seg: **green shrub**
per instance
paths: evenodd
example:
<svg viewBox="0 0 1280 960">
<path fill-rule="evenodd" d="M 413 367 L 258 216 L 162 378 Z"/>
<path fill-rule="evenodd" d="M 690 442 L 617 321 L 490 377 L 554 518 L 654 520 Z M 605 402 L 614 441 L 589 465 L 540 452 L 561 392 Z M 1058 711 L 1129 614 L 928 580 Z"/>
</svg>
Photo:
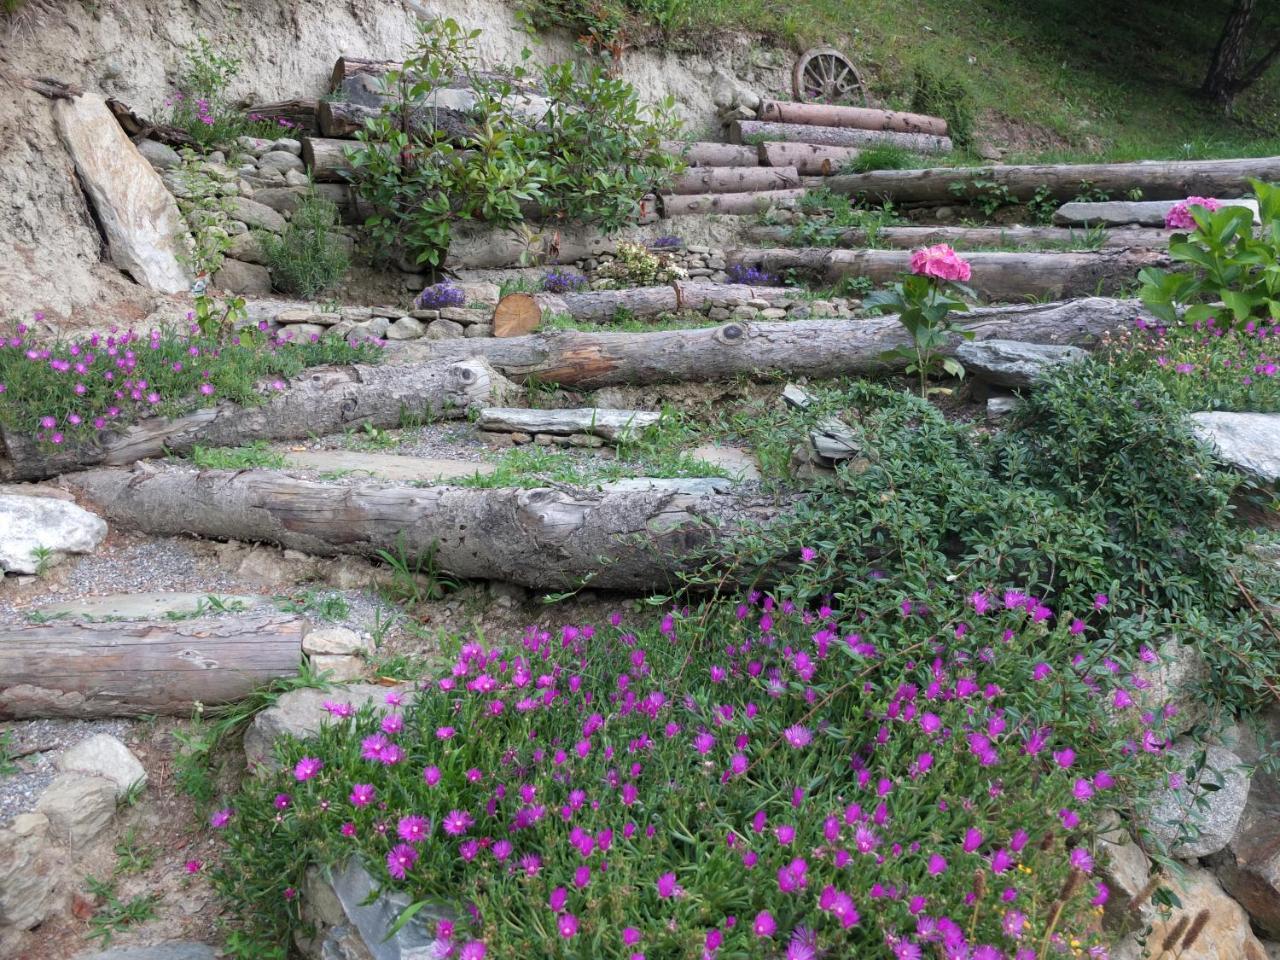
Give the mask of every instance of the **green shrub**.
<svg viewBox="0 0 1280 960">
<path fill-rule="evenodd" d="M 341 237 L 335 231 L 339 221 L 337 208 L 333 203 L 313 192 L 299 201 L 290 221 L 280 235 L 258 230 L 256 235 L 275 288 L 285 293 L 311 299 L 336 287 L 342 280 L 350 265 L 350 258 Z"/>
<path fill-rule="evenodd" d="M 878 170 L 893 170 L 910 168 L 917 162 L 914 154 L 900 147 L 890 144 L 882 144 L 862 148 L 855 159 L 849 163 L 845 172 L 862 173 Z"/>
<path fill-rule="evenodd" d="M 955 145 L 962 148 L 971 145 L 975 119 L 973 95 L 964 81 L 953 73 L 942 71 L 930 66 L 918 65 L 913 70 L 913 89 L 910 107 L 913 111 L 939 117 L 947 121 L 949 135 Z"/>
<path fill-rule="evenodd" d="M 642 197 L 663 184 L 680 162 L 661 149 L 661 141 L 674 137 L 678 125 L 669 118 L 671 99 L 654 109 L 642 108 L 634 89 L 599 66 L 564 63 L 542 68 L 536 79 L 548 102 L 545 114 L 535 119 L 515 108 L 513 90 L 531 78 L 519 67 L 510 83 L 476 70 L 476 31 L 467 34 L 451 19 L 421 23 L 417 46 L 400 71 L 387 78 L 398 100 L 369 122 L 351 156 L 355 189 L 374 211 L 365 224 L 376 246 L 389 251 L 403 249 L 420 264 L 435 266 L 442 261 L 456 223 L 479 220 L 503 227 L 522 223 L 527 208 L 536 207 L 546 220 L 588 222 L 610 231 L 636 218 Z M 454 144 L 429 125 L 406 126 L 399 121 L 402 113 L 428 113 L 431 91 L 464 76 L 478 96 L 473 129 Z"/>
<path fill-rule="evenodd" d="M 170 123 L 188 133 L 203 151 L 232 142 L 237 136 L 248 135 L 274 138 L 285 135 L 293 125 L 284 119 L 275 123 L 251 121 L 240 113 L 228 92 L 229 87 L 242 70 L 242 60 L 220 51 L 205 36 L 199 36 L 194 43 L 185 48 L 183 61 L 179 70 L 177 87 L 166 100 Z"/>
</svg>

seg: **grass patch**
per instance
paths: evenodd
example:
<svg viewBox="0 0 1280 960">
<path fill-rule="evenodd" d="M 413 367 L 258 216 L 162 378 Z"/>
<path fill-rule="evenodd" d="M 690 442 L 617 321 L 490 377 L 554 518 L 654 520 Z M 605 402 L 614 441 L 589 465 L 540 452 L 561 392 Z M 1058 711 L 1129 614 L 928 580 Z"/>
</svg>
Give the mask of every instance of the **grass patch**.
<svg viewBox="0 0 1280 960">
<path fill-rule="evenodd" d="M 235 470 L 256 468 L 271 469 L 281 469 L 286 465 L 285 455 L 271 449 L 265 441 L 255 441 L 248 445 L 232 448 L 224 448 L 196 446 L 189 457 L 198 468 L 205 469 Z"/>
<path fill-rule="evenodd" d="M 650 317 L 637 317 L 625 310 L 619 310 L 611 320 L 605 323 L 577 319 L 568 314 L 550 314 L 543 318 L 539 331 L 559 330 L 593 332 L 619 332 L 638 333 L 685 329 L 694 329 L 719 326 L 726 321 L 713 320 L 695 311 L 687 311 L 676 314 L 665 313 Z"/>
</svg>

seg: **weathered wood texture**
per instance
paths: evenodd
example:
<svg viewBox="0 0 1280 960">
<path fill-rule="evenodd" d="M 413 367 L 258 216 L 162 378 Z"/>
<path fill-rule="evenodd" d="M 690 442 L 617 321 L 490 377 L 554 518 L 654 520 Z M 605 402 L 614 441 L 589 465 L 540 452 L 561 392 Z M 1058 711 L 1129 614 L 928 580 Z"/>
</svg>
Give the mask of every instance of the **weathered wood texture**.
<svg viewBox="0 0 1280 960">
<path fill-rule="evenodd" d="M 856 148 L 803 143 L 781 143 L 772 142 L 758 144 L 759 163 L 769 167 L 783 167 L 794 166 L 802 176 L 830 176 L 839 173 L 843 167 L 858 157 L 860 150 Z"/>
<path fill-rule="evenodd" d="M 430 550 L 441 570 L 459 577 L 506 580 L 545 590 L 589 585 L 602 588 L 655 590 L 674 585 L 674 576 L 726 531 L 743 522 L 767 521 L 774 511 L 774 501 L 711 491 L 731 489 L 731 483 L 702 480 L 630 481 L 578 493 L 557 489 L 477 489 L 443 486 L 424 488 L 367 483 L 329 484 L 300 480 L 275 471 L 195 471 L 166 468 L 135 473 L 124 469 L 98 469 L 64 477 L 63 484 L 90 501 L 115 525 L 156 535 L 182 535 L 267 542 L 321 556 L 344 554 L 376 556 L 379 550 L 402 550 L 413 556 Z"/>
<path fill-rule="evenodd" d="M 972 267 L 971 288 L 982 298 L 992 301 L 1016 301 L 1031 298 L 1061 298 L 1093 296 L 1116 292 L 1135 279 L 1140 268 L 1169 265 L 1167 256 L 1159 251 L 1111 249 L 1087 252 L 974 252 L 964 255 Z M 776 248 L 732 251 L 727 257 L 730 262 L 762 268 L 770 272 L 796 270 L 831 282 L 848 277 L 867 277 L 875 283 L 885 283 L 910 270 L 911 251 L 905 250 L 846 250 L 823 248 Z"/>
<path fill-rule="evenodd" d="M 508 383 L 485 362 L 473 358 L 408 366 L 362 365 L 312 368 L 257 406 L 243 407 L 226 401 L 173 419 L 151 417 L 104 436 L 100 442 L 48 450 L 29 437 L 0 429 L 0 479 L 15 480 L 39 479 L 98 464 L 125 464 L 167 452 L 186 453 L 196 446 L 237 446 L 256 440 L 280 440 L 335 433 L 364 422 L 377 427 L 397 427 L 404 415 L 428 418 L 461 417 L 471 407 L 491 405 L 501 397 Z"/>
<path fill-rule="evenodd" d="M 578 320 L 605 322 L 612 319 L 621 308 L 636 316 L 651 316 L 707 307 L 740 305 L 756 299 L 773 303 L 782 299 L 794 299 L 796 293 L 792 288 L 776 287 L 758 287 L 739 284 L 722 284 L 708 281 L 690 280 L 659 286 L 640 287 L 617 290 L 584 291 L 580 293 L 527 295 L 545 312 L 568 314 Z"/>
<path fill-rule="evenodd" d="M 347 153 L 356 147 L 350 140 L 314 137 L 303 137 L 302 142 L 302 159 L 313 180 L 320 183 L 345 183 L 349 181 L 352 168 Z"/>
<path fill-rule="evenodd" d="M 976 180 L 992 182 L 1018 200 L 1030 200 L 1043 185 L 1057 200 L 1070 200 L 1088 188 L 1122 196 L 1135 187 L 1142 190 L 1144 199 L 1181 199 L 1188 196 L 1237 197 L 1250 193 L 1249 179 L 1280 180 L 1280 157 L 1201 161 L 1147 161 L 1132 163 L 1100 164 L 1004 166 L 875 171 L 832 178 L 826 184 L 835 192 L 850 195 L 864 195 L 879 200 L 891 199 L 899 203 L 956 203 Z"/>
<path fill-rule="evenodd" d="M 243 111 L 246 116 L 253 116 L 260 119 L 274 121 L 285 120 L 292 124 L 290 128 L 282 128 L 281 136 L 313 135 L 317 128 L 316 116 L 318 107 L 318 100 L 305 98 L 268 103 L 255 104 Z"/>
<path fill-rule="evenodd" d="M 1160 229 L 1122 228 L 1109 230 L 1096 234 L 1082 228 L 1028 227 L 903 226 L 879 228 L 873 236 L 868 231 L 852 228 L 840 232 L 834 241 L 837 247 L 862 248 L 874 241 L 875 245 L 898 249 L 912 249 L 946 242 L 960 251 L 978 247 L 1055 245 L 1065 249 L 1092 249 L 1100 243 L 1101 248 L 1147 249 L 1166 250 L 1172 231 Z M 795 233 L 791 227 L 758 225 L 749 229 L 746 234 L 752 242 L 770 245 L 785 245 Z"/>
<path fill-rule="evenodd" d="M 713 213 L 726 214 L 747 214 L 760 213 L 772 207 L 783 208 L 793 208 L 806 193 L 801 189 L 785 189 L 747 193 L 732 193 L 662 196 L 661 201 L 663 215 L 667 217 Z"/>
<path fill-rule="evenodd" d="M 306 621 L 291 614 L 230 616 L 171 622 L 51 623 L 0 628 L 0 719 L 39 717 L 88 717 L 189 714 L 197 702 L 210 705 L 241 699 L 269 680 L 297 675 Z"/>
<path fill-rule="evenodd" d="M 712 142 L 663 141 L 662 146 L 663 150 L 681 158 L 691 167 L 729 167 L 750 166 L 758 163 L 758 154 L 753 146 Z"/>
<path fill-rule="evenodd" d="M 787 190 L 797 188 L 800 183 L 798 170 L 793 166 L 764 167 L 754 165 L 734 167 L 692 167 L 674 177 L 668 192 L 676 194 L 713 194 Z"/>
<path fill-rule="evenodd" d="M 948 136 L 948 128 L 945 119 L 920 114 L 877 109 L 826 104 L 764 100 L 757 110 L 759 120 L 771 122 L 825 126 L 866 130 L 925 134 L 940 137 Z"/>
<path fill-rule="evenodd" d="M 731 141 L 737 143 L 772 141 L 796 142 L 858 148 L 883 145 L 896 146 L 915 153 L 938 154 L 952 152 L 952 141 L 947 137 L 927 134 L 853 129 L 838 127 L 742 120 L 731 123 L 729 135 Z"/>
<path fill-rule="evenodd" d="M 419 135 L 435 132 L 450 140 L 459 142 L 474 134 L 476 127 L 470 116 L 463 112 L 443 107 L 421 107 L 407 111 L 399 111 L 395 116 L 396 124 L 402 128 L 407 125 L 409 132 Z M 383 115 L 381 107 L 336 101 L 319 101 L 316 116 L 319 133 L 326 138 L 352 138 L 363 129 L 368 121 Z"/>
<path fill-rule="evenodd" d="M 482 356 L 506 376 L 521 381 L 533 379 L 586 389 L 610 386 L 724 380 L 740 376 L 803 376 L 822 378 L 889 371 L 896 368 L 882 353 L 908 343 L 909 338 L 894 316 L 879 318 L 819 319 L 773 322 L 731 322 L 718 327 L 633 333 L 559 331 L 505 339 L 477 338 L 449 341 L 415 342 L 404 349 L 411 356 L 441 359 Z M 997 338 L 1049 344 L 1094 345 L 1103 333 L 1125 328 L 1142 312 L 1140 301 L 1091 298 L 1065 302 L 975 309 L 957 319 L 979 339 Z"/>
<path fill-rule="evenodd" d="M 511 408 L 486 408 L 479 411 L 477 424 L 483 430 L 566 435 L 581 433 L 595 435 L 607 440 L 614 441 L 636 435 L 644 429 L 657 423 L 661 418 L 661 414 L 647 411 L 599 408 L 545 409 Z"/>
</svg>

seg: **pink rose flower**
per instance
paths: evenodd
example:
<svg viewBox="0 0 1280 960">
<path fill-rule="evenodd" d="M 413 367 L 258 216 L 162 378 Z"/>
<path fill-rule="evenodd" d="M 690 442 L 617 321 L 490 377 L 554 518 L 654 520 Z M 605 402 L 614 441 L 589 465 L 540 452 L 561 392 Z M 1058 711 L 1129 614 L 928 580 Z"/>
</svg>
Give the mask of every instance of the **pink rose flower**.
<svg viewBox="0 0 1280 960">
<path fill-rule="evenodd" d="M 934 246 L 922 248 L 913 252 L 910 263 L 910 267 L 913 274 L 951 281 L 968 282 L 971 277 L 971 265 L 960 257 L 952 247 L 947 244 L 939 244 Z"/>
</svg>

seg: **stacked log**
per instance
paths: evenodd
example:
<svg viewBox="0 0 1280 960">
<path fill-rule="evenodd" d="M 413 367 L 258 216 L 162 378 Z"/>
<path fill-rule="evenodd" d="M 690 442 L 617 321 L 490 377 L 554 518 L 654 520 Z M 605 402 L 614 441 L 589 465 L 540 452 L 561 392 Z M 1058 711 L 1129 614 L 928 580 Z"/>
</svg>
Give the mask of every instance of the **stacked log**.
<svg viewBox="0 0 1280 960">
<path fill-rule="evenodd" d="M 691 167 L 738 167 L 755 165 L 761 161 L 754 147 L 744 145 L 710 142 L 698 142 L 664 141 L 661 146 L 664 151 L 680 158 Z"/>
<path fill-rule="evenodd" d="M 793 166 L 764 167 L 758 166 L 730 167 L 709 166 L 691 168 L 674 177 L 668 192 L 683 195 L 706 194 L 747 193 L 794 189 L 800 186 L 799 171 Z"/>
<path fill-rule="evenodd" d="M 923 133 L 909 133 L 802 124 L 778 123 L 762 121 L 738 120 L 730 124 L 730 140 L 735 143 L 753 143 L 777 141 L 857 148 L 885 145 L 894 146 L 916 153 L 949 153 L 953 147 L 949 137 Z"/>
<path fill-rule="evenodd" d="M 761 164 L 770 167 L 795 167 L 802 176 L 829 176 L 837 174 L 847 165 L 857 159 L 861 151 L 856 148 L 804 143 L 767 142 L 758 145 L 758 157 Z"/>
<path fill-rule="evenodd" d="M 760 121 L 866 130 L 925 134 L 942 138 L 948 135 L 947 122 L 940 118 L 919 114 L 876 109 L 814 103 L 788 102 L 764 100 L 757 111 Z"/>
<path fill-rule="evenodd" d="M 671 195 L 662 198 L 662 213 L 666 217 L 701 214 L 752 214 L 761 213 L 771 208 L 793 208 L 806 193 L 804 189 L 784 189 L 757 192 L 683 195 Z"/>
<path fill-rule="evenodd" d="M 1003 165 L 987 167 L 881 170 L 833 177 L 826 184 L 836 193 L 898 203 L 940 204 L 957 202 L 957 196 L 964 197 L 975 181 L 990 182 L 1016 200 L 1031 200 L 1043 186 L 1056 200 L 1068 201 L 1088 189 L 1120 196 L 1138 188 L 1146 200 L 1179 199 L 1194 195 L 1230 199 L 1251 193 L 1250 178 L 1268 181 L 1280 180 L 1280 156 L 1257 158 L 1199 161 L 1145 161 L 1133 163 L 1057 165 Z"/>
<path fill-rule="evenodd" d="M 833 246 L 840 248 L 859 248 L 879 246 L 897 249 L 912 249 L 944 242 L 960 250 L 972 250 L 980 247 L 1053 245 L 1063 250 L 1099 248 L 1165 250 L 1173 231 L 1160 229 L 1126 228 L 1108 230 L 1094 234 L 1087 230 L 1058 227 L 994 226 L 902 226 L 880 228 L 874 231 L 852 228 L 843 230 L 833 236 Z M 793 235 L 792 227 L 760 225 L 750 228 L 746 235 L 752 242 L 772 246 L 785 246 Z"/>
<path fill-rule="evenodd" d="M 279 102 L 255 104 L 243 111 L 246 117 L 275 122 L 286 121 L 295 135 L 313 135 L 317 128 L 316 118 L 318 103 L 315 99 L 295 99 Z"/>
<path fill-rule="evenodd" d="M 1158 251 L 1109 249 L 1092 252 L 1039 253 L 1035 252 L 972 252 L 964 257 L 972 265 L 972 279 L 968 285 L 981 297 L 990 301 L 1013 301 L 1042 298 L 1088 297 L 1117 291 L 1133 281 L 1142 268 L 1169 265 L 1167 255 Z M 910 270 L 910 250 L 833 250 L 825 248 L 778 248 L 735 251 L 727 257 L 731 262 L 761 268 L 771 272 L 796 271 L 832 282 L 845 278 L 864 277 L 877 284 L 888 283 Z"/>
<path fill-rule="evenodd" d="M 448 140 L 461 141 L 475 133 L 475 124 L 466 112 L 443 107 L 417 107 L 394 113 L 393 118 L 398 125 L 420 135 L 436 134 Z M 352 139 L 363 129 L 369 120 L 379 117 L 383 111 L 381 106 L 367 106 L 343 101 L 319 101 L 316 113 L 317 127 L 324 138 Z"/>
</svg>

